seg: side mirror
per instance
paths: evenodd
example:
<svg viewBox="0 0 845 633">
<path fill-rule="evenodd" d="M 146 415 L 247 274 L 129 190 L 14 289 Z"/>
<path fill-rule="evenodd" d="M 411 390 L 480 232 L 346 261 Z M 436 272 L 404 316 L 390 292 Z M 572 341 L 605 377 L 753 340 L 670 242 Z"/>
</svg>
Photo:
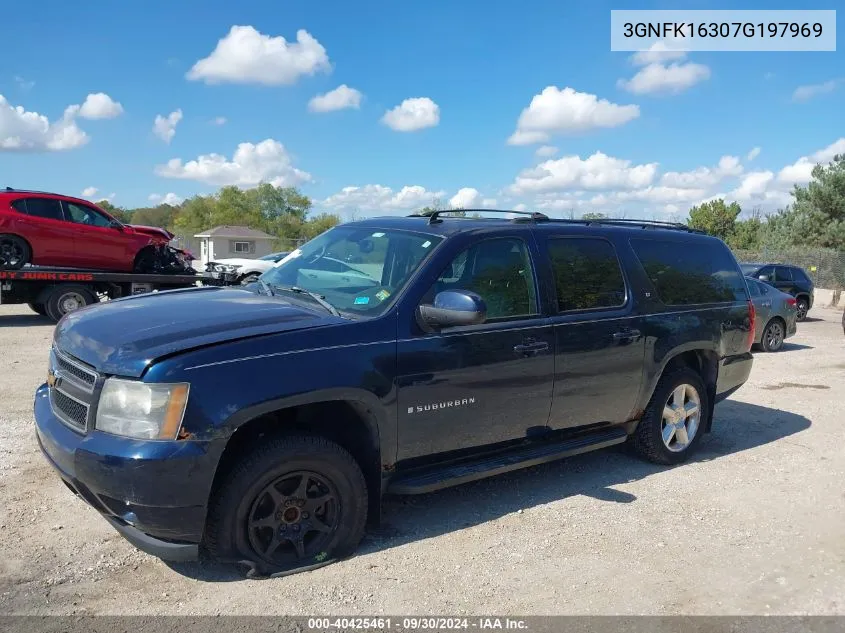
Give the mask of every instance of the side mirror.
<svg viewBox="0 0 845 633">
<path fill-rule="evenodd" d="M 768 275 L 762 274 L 764 275 L 759 275 L 758 278 L 761 281 L 765 282 L 769 282 L 770 280 L 770 276 Z"/>
<path fill-rule="evenodd" d="M 435 297 L 433 305 L 420 305 L 417 312 L 420 325 L 427 330 L 458 326 L 476 325 L 482 323 L 486 320 L 487 312 L 486 305 L 481 296 L 473 292 L 461 290 L 448 290 L 438 293 Z"/>
</svg>

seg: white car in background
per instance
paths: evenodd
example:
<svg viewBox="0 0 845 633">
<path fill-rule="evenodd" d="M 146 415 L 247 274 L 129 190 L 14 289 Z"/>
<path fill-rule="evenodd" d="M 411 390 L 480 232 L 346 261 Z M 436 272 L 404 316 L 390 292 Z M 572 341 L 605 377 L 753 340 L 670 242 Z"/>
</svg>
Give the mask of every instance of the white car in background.
<svg viewBox="0 0 845 633">
<path fill-rule="evenodd" d="M 209 262 L 206 266 L 206 272 L 236 272 L 239 283 L 246 284 L 251 283 L 257 280 L 260 275 L 269 270 L 278 262 L 289 254 L 289 251 L 272 253 L 256 259 L 234 258 L 225 258 Z"/>
</svg>

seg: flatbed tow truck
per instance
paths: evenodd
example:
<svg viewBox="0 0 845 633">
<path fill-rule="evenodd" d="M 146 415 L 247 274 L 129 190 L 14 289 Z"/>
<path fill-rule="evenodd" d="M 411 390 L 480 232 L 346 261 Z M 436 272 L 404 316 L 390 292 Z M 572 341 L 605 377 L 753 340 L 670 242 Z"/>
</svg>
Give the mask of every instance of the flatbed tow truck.
<svg viewBox="0 0 845 633">
<path fill-rule="evenodd" d="M 47 267 L 27 267 L 15 270 L 0 269 L 0 304 L 28 304 L 32 310 L 57 322 L 67 313 L 105 299 L 114 299 L 149 292 L 203 285 L 236 285 L 235 273 L 219 272 L 198 272 L 194 274 L 144 274 L 111 272 L 96 270 Z"/>
</svg>

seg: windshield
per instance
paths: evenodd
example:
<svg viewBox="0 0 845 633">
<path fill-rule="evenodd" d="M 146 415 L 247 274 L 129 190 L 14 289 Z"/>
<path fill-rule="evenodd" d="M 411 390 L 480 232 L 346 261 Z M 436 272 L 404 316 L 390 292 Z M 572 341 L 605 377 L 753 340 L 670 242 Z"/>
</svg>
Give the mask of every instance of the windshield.
<svg viewBox="0 0 845 633">
<path fill-rule="evenodd" d="M 435 236 L 402 231 L 344 226 L 339 226 L 329 230 L 295 250 L 259 278 L 273 289 L 298 288 L 318 294 L 339 311 L 348 315 L 377 316 L 386 310 L 392 296 L 400 291 L 425 258 L 443 238 Z"/>
</svg>

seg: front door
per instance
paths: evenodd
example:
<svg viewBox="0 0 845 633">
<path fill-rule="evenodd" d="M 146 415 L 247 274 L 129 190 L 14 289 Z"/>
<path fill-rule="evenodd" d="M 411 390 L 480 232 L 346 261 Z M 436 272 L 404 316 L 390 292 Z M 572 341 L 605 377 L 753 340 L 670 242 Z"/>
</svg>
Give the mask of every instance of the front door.
<svg viewBox="0 0 845 633">
<path fill-rule="evenodd" d="M 609 240 L 598 237 L 551 237 L 540 244 L 547 252 L 555 288 L 557 314 L 552 317 L 556 347 L 554 396 L 549 425 L 555 430 L 566 429 L 598 423 L 621 423 L 629 420 L 634 413 L 642 382 L 645 346 L 641 319 L 633 314 L 633 298 L 613 244 Z"/>
<path fill-rule="evenodd" d="M 481 295 L 487 306 L 487 321 L 480 325 L 449 328 L 440 332 L 427 333 L 412 323 L 409 335 L 398 342 L 398 384 L 399 460 L 418 458 L 458 449 L 468 449 L 517 439 L 546 430 L 553 387 L 554 345 L 551 326 L 541 314 L 533 256 L 536 252 L 531 231 L 523 230 L 512 236 L 478 240 L 462 250 L 454 257 L 418 303 L 431 303 L 438 292 L 449 289 L 470 290 Z M 413 322 L 413 313 L 408 309 L 399 317 Z"/>
<path fill-rule="evenodd" d="M 91 207 L 78 203 L 64 202 L 66 219 L 74 226 L 74 246 L 78 265 L 84 267 L 120 270 L 131 269 L 135 253 L 129 249 L 133 234 L 125 233 L 112 224 L 111 220 Z"/>
</svg>

